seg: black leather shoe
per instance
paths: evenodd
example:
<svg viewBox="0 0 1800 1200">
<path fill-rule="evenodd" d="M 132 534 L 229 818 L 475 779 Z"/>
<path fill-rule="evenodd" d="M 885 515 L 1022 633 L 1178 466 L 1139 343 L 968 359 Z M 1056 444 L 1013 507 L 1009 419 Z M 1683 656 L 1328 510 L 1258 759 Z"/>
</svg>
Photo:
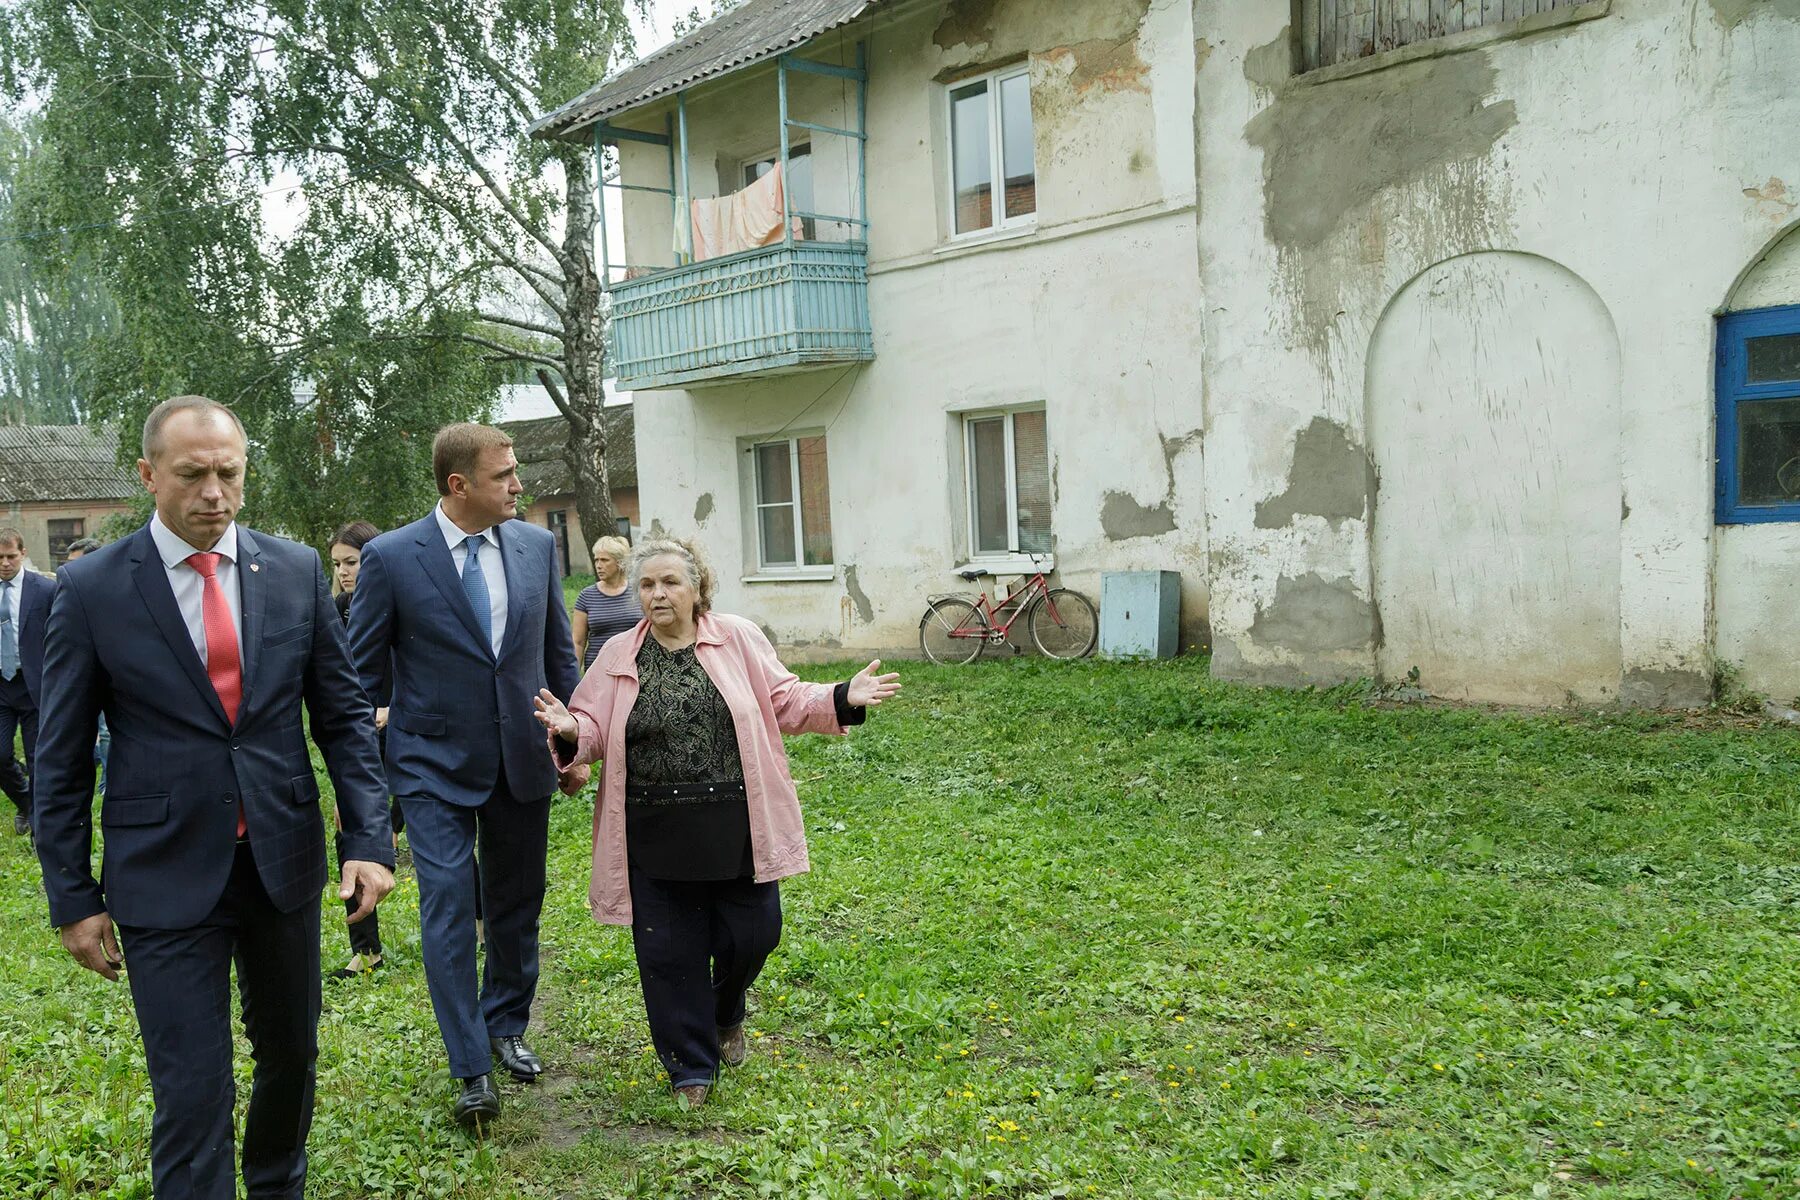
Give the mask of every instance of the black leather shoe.
<svg viewBox="0 0 1800 1200">
<path fill-rule="evenodd" d="M 534 1082 L 543 1070 L 542 1061 L 525 1042 L 522 1036 L 507 1036 L 491 1039 L 491 1050 L 502 1066 L 516 1079 L 522 1082 Z"/>
<path fill-rule="evenodd" d="M 32 832 L 31 825 L 28 817 L 23 812 L 15 812 L 13 820 L 13 829 L 15 834 L 30 837 Z"/>
<path fill-rule="evenodd" d="M 500 1098 L 492 1083 L 489 1074 L 463 1080 L 463 1088 L 453 1107 L 453 1116 L 459 1126 L 479 1133 L 484 1125 L 498 1117 L 500 1110 Z"/>
</svg>

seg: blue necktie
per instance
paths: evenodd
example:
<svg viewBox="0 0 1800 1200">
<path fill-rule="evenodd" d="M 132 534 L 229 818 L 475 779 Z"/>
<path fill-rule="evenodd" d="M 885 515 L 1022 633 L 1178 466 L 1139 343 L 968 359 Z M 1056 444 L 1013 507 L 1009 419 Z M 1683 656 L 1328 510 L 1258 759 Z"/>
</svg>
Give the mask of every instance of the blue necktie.
<svg viewBox="0 0 1800 1200">
<path fill-rule="evenodd" d="M 480 564 L 479 550 L 485 538 L 478 534 L 468 536 L 465 541 L 466 556 L 461 578 L 465 593 L 473 609 L 476 620 L 488 649 L 492 647 L 492 617 L 489 592 L 484 573 Z"/>
<path fill-rule="evenodd" d="M 0 677 L 10 681 L 18 674 L 19 660 L 15 625 L 12 618 L 12 580 L 0 581 Z"/>
</svg>

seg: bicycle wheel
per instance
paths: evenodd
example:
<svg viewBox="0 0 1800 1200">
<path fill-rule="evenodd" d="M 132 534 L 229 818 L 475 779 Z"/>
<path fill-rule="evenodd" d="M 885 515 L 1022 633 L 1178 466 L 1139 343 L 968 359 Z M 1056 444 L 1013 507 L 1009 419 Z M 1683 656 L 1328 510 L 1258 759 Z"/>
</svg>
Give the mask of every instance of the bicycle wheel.
<svg viewBox="0 0 1800 1200">
<path fill-rule="evenodd" d="M 932 600 L 920 624 L 919 639 L 922 651 L 929 660 L 940 665 L 962 665 L 972 661 L 979 655 L 987 639 L 989 628 L 987 620 L 977 607 L 965 600 L 953 599 Z"/>
<path fill-rule="evenodd" d="M 1089 600 L 1077 592 L 1064 588 L 1053 588 L 1037 599 L 1028 615 L 1028 625 L 1032 639 L 1038 650 L 1048 657 L 1060 659 L 1071 659 L 1084 657 L 1092 652 L 1097 641 L 1098 627 L 1097 611 Z"/>
</svg>

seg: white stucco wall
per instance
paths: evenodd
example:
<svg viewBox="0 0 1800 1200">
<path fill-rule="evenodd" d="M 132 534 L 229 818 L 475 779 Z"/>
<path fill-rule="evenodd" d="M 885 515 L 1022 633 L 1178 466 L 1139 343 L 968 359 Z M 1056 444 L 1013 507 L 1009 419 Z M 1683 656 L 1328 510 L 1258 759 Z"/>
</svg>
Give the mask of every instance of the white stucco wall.
<svg viewBox="0 0 1800 1200">
<path fill-rule="evenodd" d="M 856 37 L 869 37 L 870 296 L 876 353 L 873 363 L 736 384 L 635 395 L 643 524 L 701 536 L 721 568 L 720 607 L 761 621 L 779 642 L 812 654 L 913 651 L 927 593 L 968 589 L 951 571 L 967 557 L 961 414 L 1022 404 L 1045 407 L 1052 467 L 1054 556 L 1061 580 L 1098 600 L 1103 570 L 1167 569 L 1182 573 L 1185 642 L 1204 642 L 1206 612 L 1201 413 L 1200 297 L 1195 282 L 1192 31 L 1186 0 L 1137 0 L 1075 5 L 1040 0 L 906 6 L 805 53 L 848 63 Z M 1039 206 L 1035 230 L 980 245 L 946 239 L 944 80 L 1023 59 L 1031 64 Z M 821 433 L 827 435 L 835 566 L 829 580 L 756 582 L 746 441 Z M 774 144 L 775 92 L 768 72 L 696 90 L 687 104 L 695 194 L 720 181 L 717 167 Z M 626 205 L 627 252 L 634 262 L 666 262 L 667 200 L 633 193 Z M 794 99 L 795 116 L 824 125 L 853 121 L 836 80 Z M 626 181 L 659 185 L 668 176 L 660 148 L 625 147 Z M 814 140 L 815 159 L 829 158 L 829 138 Z M 660 128 L 653 112 L 631 123 Z"/>
<path fill-rule="evenodd" d="M 1371 522 L 1381 523 L 1385 496 L 1422 489 L 1389 473 L 1461 470 L 1456 454 L 1371 446 L 1369 415 L 1398 407 L 1369 360 L 1394 297 L 1435 265 L 1467 255 L 1522 254 L 1551 262 L 1590 289 L 1617 335 L 1617 395 L 1594 394 L 1587 362 L 1567 346 L 1528 391 L 1577 413 L 1552 431 L 1558 440 L 1606 425 L 1604 406 L 1618 404 L 1617 695 L 1634 703 L 1696 703 L 1709 693 L 1714 658 L 1715 540 L 1720 651 L 1771 690 L 1800 691 L 1800 655 L 1778 656 L 1759 632 L 1792 622 L 1793 541 L 1784 531 L 1716 539 L 1713 521 L 1713 325 L 1737 279 L 1797 214 L 1790 189 L 1800 168 L 1799 23 L 1787 5 L 1617 0 L 1604 17 L 1320 84 L 1290 77 L 1287 3 L 1196 5 L 1200 280 L 1207 316 L 1207 500 L 1215 669 L 1228 676 L 1276 682 L 1324 681 L 1400 668 L 1397 655 L 1378 652 L 1388 605 L 1418 638 L 1420 618 L 1372 577 Z M 1434 597 L 1445 618 L 1429 691 L 1508 701 L 1567 680 L 1578 699 L 1606 698 L 1590 667 L 1568 668 L 1560 648 L 1577 622 L 1557 610 L 1554 577 L 1529 571 L 1552 629 L 1532 647 L 1516 639 L 1520 574 L 1497 568 L 1489 583 Z M 1519 365 L 1564 330 L 1553 306 L 1536 317 L 1500 306 L 1491 327 L 1466 322 L 1457 343 L 1416 352 L 1411 375 L 1439 373 L 1475 348 L 1507 356 L 1466 399 L 1487 410 L 1481 426 L 1516 439 L 1495 452 L 1515 464 L 1522 426 L 1493 415 L 1519 412 Z M 1538 553 L 1588 555 L 1607 543 L 1593 522 L 1600 486 L 1592 476 L 1563 501 L 1566 520 L 1532 528 Z M 1444 557 L 1444 525 L 1419 524 L 1415 562 Z M 1356 478 L 1371 460 L 1384 468 L 1365 496 L 1320 482 Z M 1540 682 L 1524 688 L 1494 666 L 1528 655 Z M 1467 484 L 1445 478 L 1423 492 L 1455 497 Z M 1478 315 L 1483 300 L 1463 283 L 1462 308 Z M 1416 598 L 1424 575 L 1398 590 Z"/>
</svg>

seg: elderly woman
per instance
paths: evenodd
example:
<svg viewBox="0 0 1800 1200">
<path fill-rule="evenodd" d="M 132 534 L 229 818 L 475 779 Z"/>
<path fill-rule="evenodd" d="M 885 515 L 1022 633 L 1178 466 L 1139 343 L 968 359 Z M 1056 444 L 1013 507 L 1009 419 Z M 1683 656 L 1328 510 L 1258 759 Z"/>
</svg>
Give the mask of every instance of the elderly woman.
<svg viewBox="0 0 1800 1200">
<path fill-rule="evenodd" d="M 802 683 L 780 663 L 764 633 L 748 619 L 711 612 L 715 578 L 695 545 L 681 540 L 655 540 L 638 547 L 630 568 L 647 619 L 608 643 L 565 707 L 546 689 L 535 703 L 560 765 L 603 762 L 595 819 L 590 909 L 599 922 L 630 926 L 654 1046 L 678 1095 L 690 1108 L 704 1102 L 721 1064 L 738 1065 L 748 1053 L 743 1031 L 746 991 L 779 941 L 781 914 L 777 881 L 809 869 L 801 816 L 782 741 L 782 733 L 841 733 L 899 690 L 896 674 L 878 675 L 878 659 L 845 684 Z"/>
<path fill-rule="evenodd" d="M 625 560 L 630 548 L 626 539 L 608 535 L 597 540 L 591 548 L 597 579 L 579 593 L 571 619 L 574 648 L 584 671 L 591 667 L 601 648 L 612 636 L 632 630 L 644 616 L 635 591 L 629 584 L 625 572 Z"/>
</svg>

